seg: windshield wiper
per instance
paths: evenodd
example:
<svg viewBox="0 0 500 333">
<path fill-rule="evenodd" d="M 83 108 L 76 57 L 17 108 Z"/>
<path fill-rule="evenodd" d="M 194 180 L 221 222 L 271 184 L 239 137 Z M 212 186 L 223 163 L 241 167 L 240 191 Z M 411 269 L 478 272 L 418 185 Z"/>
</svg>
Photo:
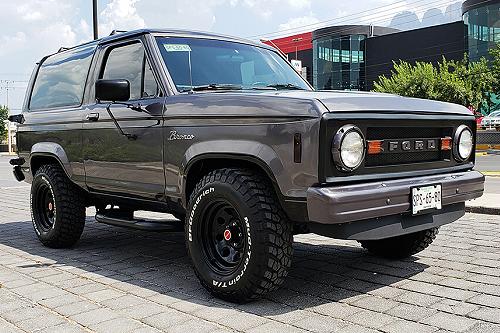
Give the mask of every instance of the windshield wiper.
<svg viewBox="0 0 500 333">
<path fill-rule="evenodd" d="M 266 86 L 269 87 L 278 89 L 282 89 L 299 90 L 305 90 L 305 89 L 301 87 L 290 83 L 285 83 L 287 84 L 271 84 Z"/>
<path fill-rule="evenodd" d="M 211 83 L 213 84 L 204 85 L 194 86 L 190 89 L 193 91 L 198 91 L 217 90 L 241 90 L 243 89 L 241 85 L 229 84 L 219 84 Z"/>
</svg>

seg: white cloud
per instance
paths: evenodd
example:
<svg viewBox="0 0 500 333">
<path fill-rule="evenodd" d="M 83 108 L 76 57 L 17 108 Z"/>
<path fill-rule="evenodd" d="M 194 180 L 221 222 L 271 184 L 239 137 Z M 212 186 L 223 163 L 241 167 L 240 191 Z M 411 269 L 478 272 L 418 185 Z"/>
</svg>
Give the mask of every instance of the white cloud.
<svg viewBox="0 0 500 333">
<path fill-rule="evenodd" d="M 310 8 L 311 6 L 311 0 L 288 0 L 288 3 L 292 8 L 297 9 L 303 9 Z"/>
<path fill-rule="evenodd" d="M 305 16 L 292 18 L 290 19 L 285 23 L 279 25 L 279 30 L 286 30 L 293 29 L 297 28 L 297 30 L 292 33 L 298 33 L 302 31 L 302 30 L 306 31 L 310 31 L 311 29 L 312 28 L 307 25 L 315 24 L 319 22 L 320 21 L 316 17 L 311 14 L 307 16 Z M 304 27 L 303 30 L 299 28 Z"/>
<path fill-rule="evenodd" d="M 100 35 L 106 35 L 114 29 L 121 30 L 131 30 L 145 27 L 145 21 L 138 13 L 135 4 L 140 0 L 112 0 L 100 14 L 101 22 L 99 26 Z"/>
</svg>

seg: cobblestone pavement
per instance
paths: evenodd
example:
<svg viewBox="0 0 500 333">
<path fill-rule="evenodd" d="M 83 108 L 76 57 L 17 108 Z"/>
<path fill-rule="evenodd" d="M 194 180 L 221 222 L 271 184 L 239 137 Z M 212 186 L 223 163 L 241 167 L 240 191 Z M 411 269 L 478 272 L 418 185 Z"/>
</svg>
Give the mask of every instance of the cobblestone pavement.
<svg viewBox="0 0 500 333">
<path fill-rule="evenodd" d="M 245 305 L 234 305 L 213 298 L 201 288 L 190 266 L 182 233 L 163 234 L 134 231 L 99 224 L 94 221 L 90 210 L 87 224 L 82 239 L 73 250 L 57 250 L 44 248 L 35 237 L 29 215 L 29 188 L 25 185 L 0 189 L 0 332 L 176 332 L 361 332 L 500 332 L 500 217 L 469 214 L 456 223 L 443 227 L 434 244 L 419 255 L 403 261 L 389 261 L 370 256 L 354 242 L 333 240 L 313 235 L 296 236 L 293 268 L 285 286 L 264 300 Z"/>
</svg>

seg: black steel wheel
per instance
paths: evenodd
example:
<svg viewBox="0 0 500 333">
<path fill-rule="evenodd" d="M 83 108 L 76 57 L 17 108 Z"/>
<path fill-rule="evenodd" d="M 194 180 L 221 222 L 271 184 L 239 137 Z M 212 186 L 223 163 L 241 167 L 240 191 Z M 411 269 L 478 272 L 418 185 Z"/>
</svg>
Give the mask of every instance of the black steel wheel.
<svg viewBox="0 0 500 333">
<path fill-rule="evenodd" d="M 202 229 L 198 235 L 208 235 L 208 237 L 200 237 L 199 241 L 203 244 L 203 252 L 208 265 L 219 274 L 224 275 L 229 275 L 233 273 L 241 263 L 244 255 L 244 252 L 247 247 L 247 238 L 244 233 L 244 228 L 242 219 L 234 207 L 228 202 L 224 200 L 217 200 L 204 209 L 202 216 L 205 223 L 200 225 Z"/>
<path fill-rule="evenodd" d="M 69 180 L 60 166 L 55 164 L 42 165 L 36 172 L 31 187 L 31 208 L 33 225 L 38 238 L 45 246 L 57 248 L 70 247 L 74 245 L 79 239 L 83 231 L 85 222 L 85 207 L 84 192 Z"/>
<path fill-rule="evenodd" d="M 34 209 L 33 210 L 33 214 L 37 216 L 35 219 L 38 223 L 38 225 L 42 231 L 47 232 L 53 228 L 55 220 L 56 214 L 56 209 L 53 192 L 48 181 L 44 181 L 38 186 L 34 189 L 33 200 L 32 204 Z"/>
<path fill-rule="evenodd" d="M 217 297 L 233 302 L 241 303 L 256 299 L 277 288 L 283 283 L 291 265 L 293 236 L 292 225 L 287 219 L 267 178 L 255 171 L 229 168 L 211 171 L 200 180 L 191 194 L 186 215 L 186 234 L 187 246 L 196 274 L 205 288 Z"/>
</svg>

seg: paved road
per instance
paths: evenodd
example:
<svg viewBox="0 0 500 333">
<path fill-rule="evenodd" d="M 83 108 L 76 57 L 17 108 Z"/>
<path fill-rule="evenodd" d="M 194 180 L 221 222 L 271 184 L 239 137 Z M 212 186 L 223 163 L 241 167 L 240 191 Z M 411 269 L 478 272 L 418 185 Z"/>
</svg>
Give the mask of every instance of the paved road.
<svg viewBox="0 0 500 333">
<path fill-rule="evenodd" d="M 500 172 L 500 152 L 499 152 L 495 154 L 489 154 L 485 156 L 480 156 L 476 157 L 476 168 L 480 171 L 495 171 Z"/>
<path fill-rule="evenodd" d="M 190 267 L 181 233 L 162 234 L 126 230 L 96 223 L 88 210 L 88 222 L 82 238 L 75 248 L 68 250 L 45 249 L 35 237 L 30 221 L 28 201 L 29 186 L 19 185 L 0 189 L 0 323 L 0 332 L 202 332 L 467 332 L 500 332 L 500 219 L 496 216 L 469 214 L 454 224 L 443 227 L 434 244 L 422 253 L 403 261 L 384 260 L 369 255 L 353 241 L 339 241 L 313 235 L 296 236 L 293 268 L 284 287 L 263 300 L 246 305 L 234 305 L 213 298 L 201 288 Z M 6 174 L 0 173 L 0 178 L 5 182 Z"/>
</svg>

